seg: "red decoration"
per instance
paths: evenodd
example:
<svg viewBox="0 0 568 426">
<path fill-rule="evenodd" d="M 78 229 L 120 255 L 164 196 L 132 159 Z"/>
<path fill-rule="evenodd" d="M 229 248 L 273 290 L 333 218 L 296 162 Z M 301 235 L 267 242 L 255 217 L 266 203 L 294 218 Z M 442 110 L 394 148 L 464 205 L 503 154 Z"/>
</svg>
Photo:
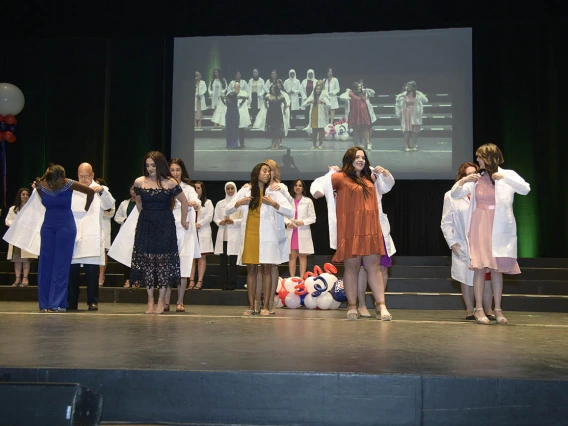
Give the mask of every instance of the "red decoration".
<svg viewBox="0 0 568 426">
<path fill-rule="evenodd" d="M 5 116 L 3 121 L 5 121 L 5 123 L 9 125 L 13 125 L 17 124 L 17 119 L 11 114 L 9 114 Z M 0 121 L 2 121 L 1 119 Z"/>
<path fill-rule="evenodd" d="M 2 135 L 3 139 L 7 141 L 9 143 L 14 143 L 16 140 L 16 136 L 10 131 L 6 131 L 2 133 Z"/>
<path fill-rule="evenodd" d="M 0 116 L 0 122 L 4 121 L 4 117 L 1 113 Z"/>
</svg>

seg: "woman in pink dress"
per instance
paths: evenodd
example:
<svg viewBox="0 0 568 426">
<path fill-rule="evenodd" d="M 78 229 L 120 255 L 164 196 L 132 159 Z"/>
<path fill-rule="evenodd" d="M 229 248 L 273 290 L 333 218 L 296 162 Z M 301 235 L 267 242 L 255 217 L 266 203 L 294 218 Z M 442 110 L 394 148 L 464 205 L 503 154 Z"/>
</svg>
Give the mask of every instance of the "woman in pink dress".
<svg viewBox="0 0 568 426">
<path fill-rule="evenodd" d="M 483 299 L 486 269 L 490 269 L 493 286 L 494 308 L 497 324 L 506 324 L 507 320 L 503 314 L 501 304 L 503 285 L 503 274 L 519 274 L 520 270 L 517 261 L 517 247 L 516 224 L 513 213 L 514 192 L 525 196 L 530 190 L 530 185 L 512 170 L 506 170 L 499 167 L 504 161 L 502 153 L 495 144 L 485 144 L 475 152 L 480 168 L 480 173 L 471 174 L 457 181 L 451 192 L 452 198 L 459 199 L 471 194 L 469 215 L 466 225 L 470 255 L 470 267 L 474 272 L 473 282 L 475 299 L 474 315 L 478 324 L 489 324 L 489 320 L 483 311 Z"/>
<path fill-rule="evenodd" d="M 417 136 L 421 129 L 423 112 L 423 104 L 428 101 L 427 97 L 421 92 L 417 90 L 416 82 L 410 80 L 404 87 L 404 91 L 397 95 L 395 103 L 395 111 L 397 116 L 401 121 L 401 130 L 403 134 L 406 152 L 413 151 L 417 151 Z M 412 147 L 409 146 L 410 140 L 412 141 Z"/>
</svg>

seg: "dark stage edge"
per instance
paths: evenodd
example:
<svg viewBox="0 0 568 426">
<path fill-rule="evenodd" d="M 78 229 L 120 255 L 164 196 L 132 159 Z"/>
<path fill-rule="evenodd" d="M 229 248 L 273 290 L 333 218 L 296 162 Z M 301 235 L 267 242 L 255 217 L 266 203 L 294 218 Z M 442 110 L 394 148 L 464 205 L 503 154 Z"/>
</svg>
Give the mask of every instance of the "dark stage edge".
<svg viewBox="0 0 568 426">
<path fill-rule="evenodd" d="M 244 307 L 226 306 L 187 306 L 186 314 L 143 315 L 144 305 L 124 304 L 107 305 L 104 311 L 41 315 L 33 302 L 0 302 L 0 320 L 2 334 L 0 378 L 10 381 L 52 382 L 77 382 L 104 396 L 103 421 L 108 422 L 279 425 L 467 425 L 494 424 L 505 425 L 564 424 L 568 414 L 568 314 L 507 312 L 510 326 L 483 326 L 462 320 L 462 311 L 427 311 L 393 310 L 394 322 L 387 323 L 372 319 L 345 321 L 345 311 L 319 311 L 279 309 L 274 317 L 241 318 Z"/>
</svg>

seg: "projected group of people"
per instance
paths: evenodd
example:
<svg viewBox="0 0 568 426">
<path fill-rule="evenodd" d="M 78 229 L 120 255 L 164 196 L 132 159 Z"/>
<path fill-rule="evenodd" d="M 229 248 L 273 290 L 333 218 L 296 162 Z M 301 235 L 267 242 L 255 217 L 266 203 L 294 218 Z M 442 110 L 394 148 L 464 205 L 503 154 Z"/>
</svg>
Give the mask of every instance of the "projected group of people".
<svg viewBox="0 0 568 426">
<path fill-rule="evenodd" d="M 290 277 L 296 276 L 298 258 L 300 277 L 304 277 L 307 269 L 307 256 L 315 253 L 310 226 L 316 222 L 316 213 L 306 185 L 301 179 L 292 180 L 289 187 L 280 181 L 280 166 L 271 158 L 252 167 L 250 181 L 239 189 L 233 181 L 225 183 L 225 197 L 215 205 L 207 198 L 204 182 L 190 180 L 184 162 L 178 158 L 167 161 L 163 154 L 154 150 L 143 158 L 144 174 L 135 180 L 130 190 L 131 197 L 120 204 L 115 219 L 122 227 L 109 249 L 109 256 L 131 268 L 127 286 L 146 287 L 148 295 L 147 314 L 168 312 L 172 286 L 178 289 L 176 311 L 185 313 L 184 296 L 186 289 L 202 289 L 206 265 L 206 254 L 219 254 L 221 269 L 219 280 L 223 291 L 237 288 L 237 264 L 247 267 L 248 306 L 243 316 L 274 314 L 278 265 L 288 261 Z M 495 144 L 485 144 L 476 151 L 477 163 L 465 163 L 459 169 L 455 185 L 445 196 L 441 227 L 452 253 L 452 277 L 461 283 L 468 318 L 487 325 L 491 318 L 499 324 L 507 323 L 501 305 L 503 274 L 520 274 L 516 258 L 516 226 L 512 209 L 514 193 L 526 195 L 531 188 L 515 171 L 502 169 L 503 155 Z M 79 167 L 79 182 L 67 178 L 62 166 L 50 165 L 45 174 L 34 183 L 35 188 L 29 198 L 21 190 L 10 217 L 10 228 L 4 237 L 18 252 L 16 262 L 22 263 L 22 254 L 39 255 L 39 307 L 42 312 L 58 312 L 76 308 L 78 292 L 68 270 L 71 264 L 103 265 L 107 238 L 102 228 L 103 212 L 114 209 L 114 200 L 107 187 L 96 183 L 92 169 L 86 162 Z M 367 284 L 374 296 L 377 319 L 389 321 L 393 318 L 386 306 L 385 291 L 395 249 L 388 220 L 382 209 L 382 197 L 396 184 L 393 175 L 383 166 L 372 166 L 364 148 L 355 146 L 345 152 L 340 166 L 334 166 L 312 183 L 309 191 L 314 198 L 326 197 L 330 247 L 336 251 L 331 262 L 344 264 L 343 280 L 349 321 L 371 316 L 365 304 Z M 213 244 L 211 221 L 218 226 L 217 238 Z M 89 309 L 98 309 L 97 302 L 89 299 Z M 154 289 L 159 292 L 156 304 Z M 490 284 L 485 283 L 489 271 Z"/>
<path fill-rule="evenodd" d="M 236 72 L 235 78 L 228 83 L 219 69 L 215 69 L 208 84 L 203 80 L 200 72 L 195 72 L 195 129 L 201 129 L 204 117 L 203 112 L 208 109 L 214 110 L 211 120 L 213 128 L 225 128 L 226 146 L 228 150 L 245 148 L 245 129 L 251 128 L 264 130 L 271 140 L 270 149 L 279 149 L 290 128 L 297 128 L 298 124 L 312 137 L 312 150 L 323 150 L 324 130 L 328 125 L 333 124 L 339 109 L 339 102 L 344 102 L 345 118 L 351 130 L 354 145 L 361 145 L 372 151 L 372 125 L 377 118 L 370 100 L 375 95 L 375 91 L 365 86 L 363 80 L 350 83 L 348 89 L 341 92 L 339 81 L 334 75 L 332 68 L 328 68 L 326 76 L 318 80 L 313 69 L 307 70 L 305 79 L 299 80 L 294 69 L 289 70 L 288 77 L 284 82 L 279 78 L 276 70 L 272 71 L 270 76 L 266 81 L 261 77 L 257 69 L 252 70 L 252 77 L 247 81 L 243 79 L 240 72 Z M 404 151 L 417 151 L 417 138 L 423 122 L 423 108 L 428 99 L 423 93 L 417 90 L 416 82 L 410 81 L 403 86 L 403 91 L 396 96 L 394 103 L 394 111 L 399 119 L 404 142 Z"/>
</svg>

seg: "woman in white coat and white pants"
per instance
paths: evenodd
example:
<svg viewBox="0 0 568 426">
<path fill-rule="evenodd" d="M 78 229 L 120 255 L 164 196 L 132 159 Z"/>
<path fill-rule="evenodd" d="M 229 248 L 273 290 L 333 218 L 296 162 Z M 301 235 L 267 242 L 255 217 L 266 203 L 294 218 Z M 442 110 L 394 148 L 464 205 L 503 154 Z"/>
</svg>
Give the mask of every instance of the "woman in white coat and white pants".
<svg viewBox="0 0 568 426">
<path fill-rule="evenodd" d="M 201 74 L 196 71 L 195 76 L 195 104 L 194 108 L 195 120 L 195 128 L 197 129 L 201 128 L 201 124 L 203 117 L 203 111 L 207 109 L 206 101 L 205 96 L 208 92 L 207 84 L 201 79 Z"/>
<path fill-rule="evenodd" d="M 466 224 L 470 211 L 470 195 L 466 196 L 460 199 L 453 199 L 451 196 L 451 190 L 445 193 L 441 223 L 441 229 L 445 239 L 452 253 L 451 277 L 456 281 L 460 282 L 462 295 L 466 308 L 466 320 L 476 320 L 473 314 L 474 308 L 473 278 L 474 272 L 469 267 L 469 249 L 466 234 Z M 461 165 L 458 170 L 456 182 L 467 176 L 478 173 L 479 169 L 478 165 L 472 162 L 468 162 Z M 485 285 L 483 305 L 485 312 L 488 317 L 495 319 L 492 309 L 492 285 Z"/>
<path fill-rule="evenodd" d="M 226 198 L 216 203 L 213 221 L 219 226 L 215 246 L 215 254 L 219 254 L 220 264 L 220 282 L 222 290 L 235 290 L 237 285 L 237 270 L 238 242 L 240 226 L 242 215 L 240 209 L 230 215 L 226 215 L 226 205 L 232 201 L 236 193 L 236 185 L 233 181 L 225 183 L 225 190 Z"/>
<path fill-rule="evenodd" d="M 247 265 L 247 288 L 249 307 L 242 315 L 249 316 L 255 314 L 255 298 L 256 294 L 258 265 L 261 264 L 264 305 L 259 314 L 263 316 L 269 316 L 269 302 L 274 299 L 271 294 L 271 272 L 272 266 L 282 263 L 281 244 L 286 241 L 286 235 L 280 233 L 276 225 L 279 213 L 291 219 L 294 214 L 293 208 L 283 195 L 278 191 L 274 191 L 268 186 L 271 178 L 269 165 L 265 163 L 258 163 L 251 172 L 251 185 L 241 189 L 233 200 L 227 205 L 226 214 L 232 214 L 239 208 L 242 212 L 242 220 L 240 229 L 238 265 Z"/>
<path fill-rule="evenodd" d="M 324 91 L 328 94 L 330 101 L 330 123 L 334 123 L 333 122 L 335 116 L 335 112 L 339 107 L 338 100 L 338 96 L 340 92 L 340 88 L 339 84 L 338 79 L 333 76 L 333 72 L 332 68 L 328 68 L 327 78 L 324 81 Z"/>
<path fill-rule="evenodd" d="M 296 272 L 296 259 L 300 258 L 300 273 L 299 277 L 303 278 L 307 268 L 307 254 L 314 254 L 314 249 L 310 225 L 316 222 L 316 216 L 313 202 L 310 198 L 306 197 L 306 187 L 304 182 L 300 179 L 296 179 L 292 184 L 292 191 L 294 195 L 294 218 L 290 219 L 285 219 L 288 245 L 290 255 L 289 262 L 289 269 L 290 277 L 294 277 Z"/>
<path fill-rule="evenodd" d="M 475 301 L 474 315 L 478 324 L 489 324 L 489 320 L 484 313 L 482 305 L 485 281 L 485 269 L 491 269 L 491 274 L 494 298 L 494 308 L 497 324 L 506 324 L 507 320 L 503 314 L 501 304 L 503 285 L 502 273 L 519 274 L 520 270 L 517 261 L 517 243 L 516 224 L 513 212 L 514 193 L 525 195 L 530 192 L 530 185 L 512 170 L 506 170 L 499 167 L 504 161 L 502 153 L 495 144 L 485 144 L 476 151 L 477 162 L 482 170 L 480 174 L 473 174 L 465 177 L 456 182 L 451 191 L 451 197 L 458 200 L 470 194 L 471 202 L 466 224 L 470 263 L 470 267 L 475 271 L 473 280 Z"/>
<path fill-rule="evenodd" d="M 206 270 L 206 255 L 214 252 L 214 248 L 212 238 L 211 223 L 213 219 L 214 209 L 212 202 L 206 196 L 206 191 L 204 183 L 200 181 L 194 181 L 195 189 L 201 203 L 197 216 L 196 226 L 198 237 L 200 251 L 201 255 L 199 259 L 195 261 L 191 272 L 189 289 L 201 290 L 203 286 L 203 280 Z M 198 279 L 197 284 L 193 284 L 196 268 L 198 272 Z M 197 269 L 195 266 L 197 262 Z"/>
</svg>

